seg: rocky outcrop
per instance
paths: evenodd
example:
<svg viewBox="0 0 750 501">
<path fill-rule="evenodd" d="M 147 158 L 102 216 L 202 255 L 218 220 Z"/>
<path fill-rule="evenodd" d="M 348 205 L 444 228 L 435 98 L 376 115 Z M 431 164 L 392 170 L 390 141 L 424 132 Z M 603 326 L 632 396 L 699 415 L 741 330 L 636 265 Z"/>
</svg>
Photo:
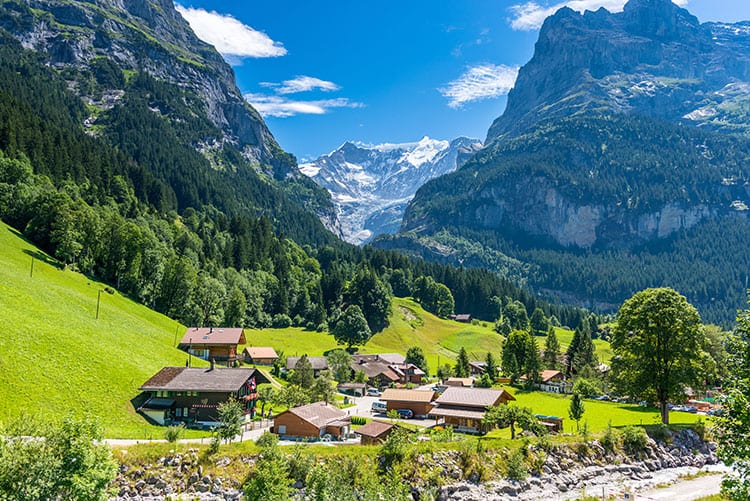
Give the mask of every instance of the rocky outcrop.
<svg viewBox="0 0 750 501">
<path fill-rule="evenodd" d="M 648 116 L 717 129 L 747 132 L 750 128 L 750 116 L 739 109 L 748 101 L 748 93 L 733 93 L 733 86 L 750 81 L 750 24 L 699 23 L 695 17 L 669 0 L 629 0 L 622 13 L 611 13 L 603 8 L 582 14 L 565 7 L 546 20 L 541 30 L 533 58 L 520 70 L 514 89 L 509 93 L 506 111 L 489 129 L 486 144 L 501 136 L 516 134 L 545 119 L 605 110 L 643 114 Z"/>
<path fill-rule="evenodd" d="M 71 2 L 63 0 L 30 0 L 26 2 L 6 3 L 0 14 L 0 26 L 9 31 L 27 48 L 47 55 L 50 64 L 60 69 L 70 67 L 90 70 L 95 60 L 102 57 L 110 58 L 121 69 L 127 71 L 145 71 L 158 79 L 190 89 L 198 95 L 206 115 L 221 132 L 221 137 L 208 137 L 195 147 L 204 150 L 216 149 L 230 143 L 250 161 L 280 179 L 288 175 L 298 175 L 295 165 L 279 153 L 283 153 L 258 113 L 245 101 L 236 85 L 232 69 L 215 49 L 197 38 L 187 23 L 176 10 L 171 0 L 97 0 L 89 2 Z M 86 95 L 87 90 L 71 82 L 85 100 L 96 102 L 97 98 Z"/>
</svg>

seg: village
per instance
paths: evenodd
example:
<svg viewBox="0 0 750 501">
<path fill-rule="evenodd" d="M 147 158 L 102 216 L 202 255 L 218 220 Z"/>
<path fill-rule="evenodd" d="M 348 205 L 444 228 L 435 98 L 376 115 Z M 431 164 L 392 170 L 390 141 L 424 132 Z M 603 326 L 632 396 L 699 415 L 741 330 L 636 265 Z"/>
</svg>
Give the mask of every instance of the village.
<svg viewBox="0 0 750 501">
<path fill-rule="evenodd" d="M 266 431 L 275 434 L 283 443 L 318 442 L 371 445 L 380 443 L 398 426 L 424 430 L 450 428 L 451 432 L 483 436 L 498 424 L 488 424 L 485 418 L 491 408 L 508 404 L 517 400 L 507 389 L 511 379 L 498 375 L 489 387 L 478 387 L 487 370 L 486 361 L 469 361 L 469 377 L 431 378 L 425 371 L 398 353 L 386 353 L 348 356 L 348 368 L 335 367 L 331 356 L 291 356 L 281 359 L 273 347 L 249 345 L 243 328 L 189 327 L 178 345 L 188 356 L 185 367 L 164 367 L 140 386 L 141 395 L 134 401 L 138 412 L 151 423 L 163 426 L 211 430 L 220 425 L 219 408 L 230 400 L 238 402 L 242 409 L 242 438 L 249 431 L 248 437 L 259 437 L 258 432 Z M 332 390 L 323 392 L 324 399 L 312 402 L 268 397 L 272 388 L 281 389 L 303 371 L 309 371 L 309 377 Z M 571 394 L 574 385 L 561 370 L 541 370 L 532 391 L 553 394 Z M 564 417 L 534 414 L 538 423 L 548 434 L 574 430 L 569 426 L 566 430 Z M 709 402 L 692 399 L 673 410 L 705 413 L 714 410 Z M 193 367 L 196 359 L 210 364 Z M 596 396 L 600 400 L 610 400 L 609 396 Z M 609 367 L 601 363 L 601 370 L 606 371 Z M 264 395 L 263 387 L 270 389 Z"/>
</svg>

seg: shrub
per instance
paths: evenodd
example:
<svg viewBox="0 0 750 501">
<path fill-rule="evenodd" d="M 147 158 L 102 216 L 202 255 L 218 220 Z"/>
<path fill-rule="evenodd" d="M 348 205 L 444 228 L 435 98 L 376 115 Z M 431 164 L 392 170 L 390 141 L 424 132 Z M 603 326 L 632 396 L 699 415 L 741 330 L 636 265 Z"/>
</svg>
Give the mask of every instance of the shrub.
<svg viewBox="0 0 750 501">
<path fill-rule="evenodd" d="M 648 433 L 654 440 L 662 442 L 668 442 L 671 438 L 671 434 L 668 425 L 661 423 L 656 425 L 648 428 Z"/>
<path fill-rule="evenodd" d="M 630 426 L 623 429 L 623 437 L 622 435 L 623 445 L 628 452 L 633 453 L 637 453 L 645 450 L 648 442 L 648 436 L 643 428 L 634 426 Z"/>
<path fill-rule="evenodd" d="M 272 323 L 273 328 L 286 328 L 292 326 L 292 320 L 288 315 L 284 314 L 277 314 L 273 316 Z"/>
<path fill-rule="evenodd" d="M 207 449 L 207 453 L 209 456 L 218 453 L 220 446 L 221 442 L 221 438 L 216 434 L 213 434 L 211 440 Z"/>
<path fill-rule="evenodd" d="M 275 446 L 278 444 L 279 440 L 277 435 L 269 432 L 264 432 L 255 442 L 256 445 L 262 448 L 270 448 Z"/>
<path fill-rule="evenodd" d="M 589 379 L 583 378 L 578 378 L 575 382 L 573 388 L 573 393 L 578 393 L 584 397 L 589 398 L 600 393 L 600 388 L 598 384 L 594 381 Z"/>
<path fill-rule="evenodd" d="M 528 475 L 528 469 L 524 461 L 523 453 L 521 449 L 515 449 L 508 458 L 506 465 L 507 470 L 506 475 L 508 479 L 520 481 L 524 480 Z"/>
<path fill-rule="evenodd" d="M 367 418 L 360 416 L 351 416 L 351 424 L 354 425 L 362 425 L 366 424 L 369 420 Z"/>
<path fill-rule="evenodd" d="M 181 437 L 184 430 L 184 426 L 181 422 L 179 425 L 173 426 L 168 426 L 164 434 L 165 440 L 170 443 L 174 443 L 178 441 Z"/>
<path fill-rule="evenodd" d="M 617 430 L 613 429 L 610 422 L 603 436 L 600 441 L 601 445 L 608 451 L 613 453 L 618 451 L 620 447 L 621 440 L 620 435 Z"/>
</svg>

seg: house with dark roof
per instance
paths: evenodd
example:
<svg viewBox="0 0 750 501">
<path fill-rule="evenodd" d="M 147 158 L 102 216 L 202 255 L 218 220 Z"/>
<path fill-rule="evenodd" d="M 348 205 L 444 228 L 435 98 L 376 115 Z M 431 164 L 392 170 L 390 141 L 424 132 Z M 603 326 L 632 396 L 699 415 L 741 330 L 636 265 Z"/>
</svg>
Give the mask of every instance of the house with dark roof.
<svg viewBox="0 0 750 501">
<path fill-rule="evenodd" d="M 327 358 L 324 355 L 319 357 L 307 357 L 312 367 L 313 371 L 314 377 L 318 377 L 321 371 L 329 369 Z M 286 358 L 286 371 L 294 370 L 297 363 L 302 357 L 291 356 Z"/>
<path fill-rule="evenodd" d="M 338 440 L 345 438 L 350 433 L 351 423 L 351 418 L 343 411 L 332 405 L 325 402 L 317 402 L 310 404 L 293 408 L 281 413 L 274 418 L 274 425 L 272 431 L 284 439 L 302 440 L 306 439 L 317 440 L 329 435 Z"/>
<path fill-rule="evenodd" d="M 426 417 L 434 406 L 433 402 L 436 397 L 436 393 L 432 391 L 387 388 L 380 397 L 380 400 L 386 402 L 386 407 L 388 411 L 392 410 L 407 409 L 411 410 L 415 417 Z"/>
<path fill-rule="evenodd" d="M 429 412 L 429 416 L 436 419 L 436 423 L 446 426 L 452 426 L 454 430 L 469 433 L 486 433 L 487 430 L 482 421 L 488 408 L 515 400 L 513 396 L 504 390 L 478 388 L 448 387 L 435 402 L 435 407 Z"/>
<path fill-rule="evenodd" d="M 394 384 L 421 384 L 425 373 L 420 368 L 413 364 L 407 364 L 402 354 L 385 354 L 357 355 L 352 356 L 352 368 L 353 372 L 364 371 L 368 379 L 368 383 L 372 386 L 382 388 Z"/>
<path fill-rule="evenodd" d="M 382 443 L 391 432 L 392 432 L 396 425 L 395 424 L 376 420 L 373 420 L 354 431 L 357 434 L 361 436 L 361 445 L 376 445 Z"/>
<path fill-rule="evenodd" d="M 246 340 L 243 328 L 207 327 L 189 327 L 185 333 L 178 346 L 178 348 L 187 352 L 193 356 L 206 360 L 213 360 L 231 365 L 238 360 L 237 348 L 239 344 L 245 344 Z"/>
<path fill-rule="evenodd" d="M 565 378 L 565 376 L 561 371 L 555 370 L 544 370 L 539 372 L 539 378 L 538 382 L 535 386 L 543 391 L 551 393 L 571 393 L 573 384 Z M 527 379 L 525 375 L 520 377 L 520 381 L 526 381 Z"/>
<path fill-rule="evenodd" d="M 486 361 L 473 361 L 469 362 L 470 370 L 471 375 L 479 377 L 486 371 Z"/>
<path fill-rule="evenodd" d="M 262 373 L 250 368 L 212 368 L 164 367 L 138 388 L 147 394 L 148 399 L 137 410 L 159 425 L 182 423 L 189 425 L 214 426 L 218 424 L 218 406 L 232 398 L 240 400 L 248 420 L 252 417 L 257 397 L 256 386 L 262 383 L 270 383 Z"/>
<path fill-rule="evenodd" d="M 243 354 L 244 361 L 250 364 L 272 366 L 279 357 L 278 356 L 273 347 L 255 347 L 249 346 L 244 349 Z"/>
</svg>

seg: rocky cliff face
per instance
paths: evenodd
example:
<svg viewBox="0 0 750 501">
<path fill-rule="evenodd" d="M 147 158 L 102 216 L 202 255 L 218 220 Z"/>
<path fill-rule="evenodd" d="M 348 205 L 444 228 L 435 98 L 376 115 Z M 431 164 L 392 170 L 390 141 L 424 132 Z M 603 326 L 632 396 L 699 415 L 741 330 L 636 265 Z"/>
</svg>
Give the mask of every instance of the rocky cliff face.
<svg viewBox="0 0 750 501">
<path fill-rule="evenodd" d="M 286 158 L 260 116 L 243 98 L 235 83 L 233 72 L 214 48 L 199 40 L 169 0 L 95 0 L 86 2 L 66 0 L 29 0 L 4 3 L 0 15 L 0 26 L 9 31 L 27 48 L 47 55 L 50 65 L 64 72 L 66 68 L 90 70 L 98 58 L 107 57 L 125 72 L 145 71 L 158 79 L 190 89 L 198 95 L 205 114 L 222 133 L 217 136 L 208 135 L 194 147 L 209 155 L 227 144 L 233 145 L 251 163 L 281 179 L 289 175 L 298 175 L 295 165 Z M 115 90 L 91 96 L 80 78 L 71 78 L 70 84 L 89 104 L 107 109 L 123 96 Z M 96 121 L 92 116 L 89 125 Z"/>
<path fill-rule="evenodd" d="M 515 88 L 509 93 L 506 112 L 494 122 L 488 133 L 487 142 L 505 135 L 513 135 L 542 120 L 579 113 L 609 111 L 635 113 L 676 122 L 705 126 L 713 129 L 746 132 L 750 131 L 750 116 L 745 111 L 750 98 L 747 91 L 750 80 L 750 23 L 729 24 L 713 23 L 700 24 L 695 17 L 669 0 L 630 0 L 622 13 L 613 14 L 602 8 L 595 12 L 588 11 L 582 14 L 565 7 L 546 20 L 541 30 L 533 58 L 520 70 Z"/>
<path fill-rule="evenodd" d="M 481 142 L 472 139 L 459 138 L 449 142 L 424 137 L 419 142 L 370 146 L 347 142 L 330 154 L 322 156 L 313 162 L 301 165 L 301 170 L 318 184 L 331 192 L 337 211 L 343 238 L 351 243 L 364 244 L 377 234 L 394 233 L 398 230 L 406 206 L 419 187 L 431 179 L 453 171 L 481 148 Z"/>
</svg>

